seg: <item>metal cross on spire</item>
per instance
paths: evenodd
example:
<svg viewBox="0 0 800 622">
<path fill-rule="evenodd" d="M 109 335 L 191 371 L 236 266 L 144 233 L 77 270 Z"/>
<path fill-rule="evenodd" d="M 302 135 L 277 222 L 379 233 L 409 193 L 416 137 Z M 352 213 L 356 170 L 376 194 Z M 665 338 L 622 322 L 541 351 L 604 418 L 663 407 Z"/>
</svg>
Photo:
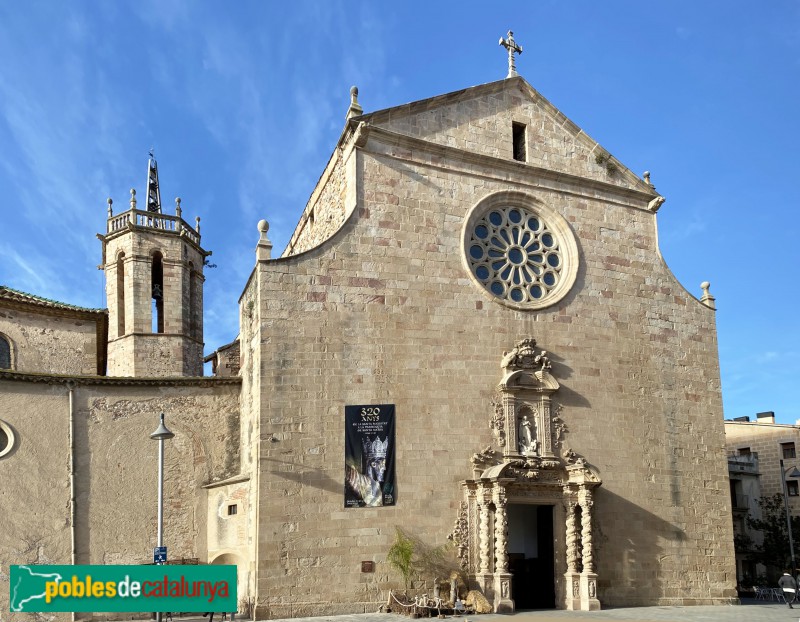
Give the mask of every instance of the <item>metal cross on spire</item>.
<svg viewBox="0 0 800 622">
<path fill-rule="evenodd" d="M 513 33 L 510 29 L 507 34 L 508 38 L 507 40 L 501 37 L 499 41 L 499 45 L 504 46 L 508 51 L 508 73 L 507 78 L 515 77 L 519 75 L 516 70 L 514 53 L 522 54 L 523 50 L 521 46 L 517 45 L 513 37 Z"/>
</svg>

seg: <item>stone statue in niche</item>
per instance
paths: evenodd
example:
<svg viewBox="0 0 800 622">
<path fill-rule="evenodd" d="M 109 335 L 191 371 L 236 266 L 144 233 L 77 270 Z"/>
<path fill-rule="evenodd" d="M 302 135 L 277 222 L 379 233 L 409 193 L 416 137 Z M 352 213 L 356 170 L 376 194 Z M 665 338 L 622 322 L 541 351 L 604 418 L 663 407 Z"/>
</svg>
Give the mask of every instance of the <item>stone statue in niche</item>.
<svg viewBox="0 0 800 622">
<path fill-rule="evenodd" d="M 527 414 L 523 414 L 518 427 L 518 445 L 519 453 L 523 455 L 538 455 L 539 443 L 536 437 L 535 423 L 530 420 Z"/>
</svg>

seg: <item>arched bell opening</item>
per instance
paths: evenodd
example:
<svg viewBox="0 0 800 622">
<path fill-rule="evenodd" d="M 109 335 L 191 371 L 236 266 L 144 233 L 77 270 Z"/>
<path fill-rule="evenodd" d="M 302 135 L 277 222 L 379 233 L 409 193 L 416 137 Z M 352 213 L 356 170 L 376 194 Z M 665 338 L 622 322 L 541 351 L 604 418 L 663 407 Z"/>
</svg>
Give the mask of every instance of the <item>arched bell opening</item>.
<svg viewBox="0 0 800 622">
<path fill-rule="evenodd" d="M 161 253 L 157 251 L 152 254 L 151 275 L 152 318 L 152 332 L 161 334 L 165 332 L 164 319 L 164 282 L 163 257 Z"/>
</svg>

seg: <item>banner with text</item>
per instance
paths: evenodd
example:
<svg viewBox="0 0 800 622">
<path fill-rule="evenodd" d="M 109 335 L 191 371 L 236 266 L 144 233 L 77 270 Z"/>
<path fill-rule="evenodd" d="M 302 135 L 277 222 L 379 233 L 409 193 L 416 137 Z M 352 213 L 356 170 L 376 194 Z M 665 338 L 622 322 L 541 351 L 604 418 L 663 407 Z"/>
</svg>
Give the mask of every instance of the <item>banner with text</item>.
<svg viewBox="0 0 800 622">
<path fill-rule="evenodd" d="M 345 406 L 345 508 L 395 505 L 395 485 L 395 405 L 371 405 Z"/>
<path fill-rule="evenodd" d="M 11 612 L 164 612 L 168 611 L 195 612 L 233 612 L 237 610 L 236 565 L 75 565 L 11 565 L 10 570 L 9 595 Z"/>
</svg>

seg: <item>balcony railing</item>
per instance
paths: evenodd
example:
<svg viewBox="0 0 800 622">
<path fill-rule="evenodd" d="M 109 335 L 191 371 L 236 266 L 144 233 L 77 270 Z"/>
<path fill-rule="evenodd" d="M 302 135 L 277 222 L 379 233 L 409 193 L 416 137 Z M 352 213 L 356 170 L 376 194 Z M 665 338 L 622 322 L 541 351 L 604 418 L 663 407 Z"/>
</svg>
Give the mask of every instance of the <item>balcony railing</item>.
<svg viewBox="0 0 800 622">
<path fill-rule="evenodd" d="M 137 210 L 129 210 L 121 214 L 109 218 L 107 222 L 107 233 L 113 233 L 125 229 L 129 222 L 139 227 L 156 229 L 164 231 L 170 231 L 178 233 L 184 232 L 185 236 L 198 245 L 200 244 L 200 234 L 193 229 L 180 217 L 173 215 Z"/>
<path fill-rule="evenodd" d="M 734 454 L 730 454 L 727 456 L 729 471 L 738 472 L 757 473 L 759 467 L 758 454 L 754 452 L 753 453 L 740 455 Z"/>
</svg>

